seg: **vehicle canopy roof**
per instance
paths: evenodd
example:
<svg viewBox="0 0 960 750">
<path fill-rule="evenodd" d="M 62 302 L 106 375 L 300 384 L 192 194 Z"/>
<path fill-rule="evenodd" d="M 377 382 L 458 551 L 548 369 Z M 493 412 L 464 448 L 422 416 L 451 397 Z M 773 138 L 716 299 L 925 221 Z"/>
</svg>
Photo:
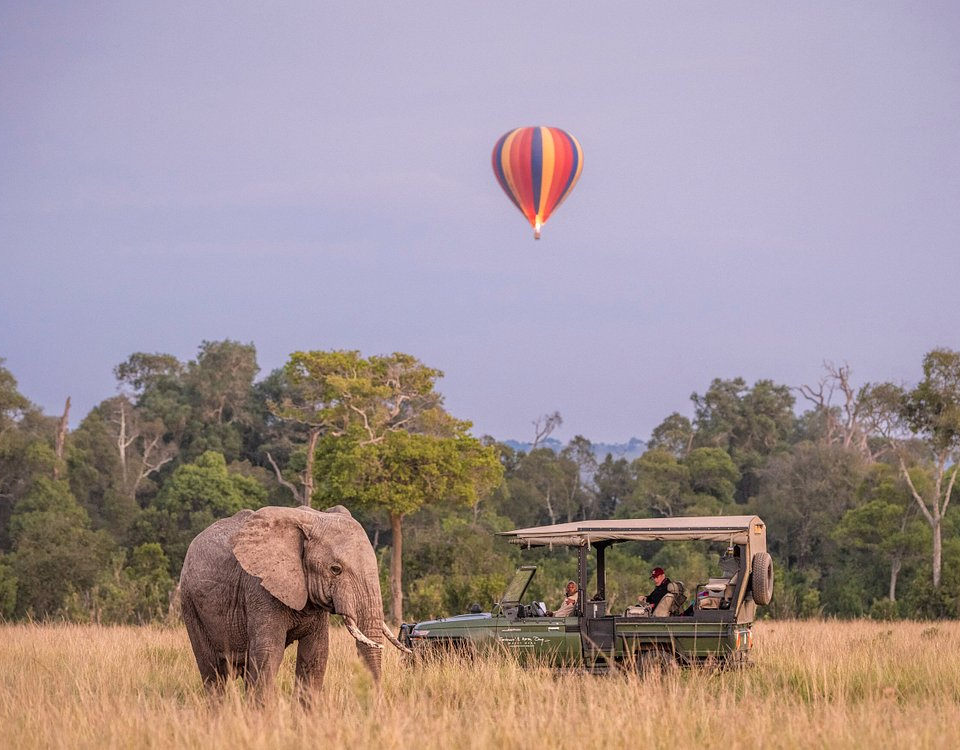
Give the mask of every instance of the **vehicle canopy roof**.
<svg viewBox="0 0 960 750">
<path fill-rule="evenodd" d="M 581 521 L 520 529 L 499 533 L 514 543 L 530 547 L 537 546 L 562 545 L 579 547 L 600 542 L 649 541 L 670 540 L 674 541 L 695 540 L 725 542 L 729 544 L 748 544 L 755 551 L 764 551 L 766 547 L 766 531 L 764 522 L 756 515 L 736 516 L 678 517 Z"/>
</svg>

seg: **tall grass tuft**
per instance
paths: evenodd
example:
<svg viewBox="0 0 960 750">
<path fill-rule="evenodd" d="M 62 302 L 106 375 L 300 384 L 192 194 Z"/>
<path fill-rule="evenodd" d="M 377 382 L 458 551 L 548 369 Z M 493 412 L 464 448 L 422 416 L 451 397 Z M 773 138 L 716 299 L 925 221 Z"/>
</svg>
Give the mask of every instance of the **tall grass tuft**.
<svg viewBox="0 0 960 750">
<path fill-rule="evenodd" d="M 645 747 L 848 748 L 952 748 L 960 746 L 960 624 L 806 621 L 757 624 L 752 667 L 735 671 L 682 670 L 646 678 L 626 672 L 600 676 L 522 667 L 508 658 L 442 658 L 414 667 L 389 646 L 385 652 L 383 690 L 379 697 L 346 632 L 334 628 L 325 689 L 309 709 L 302 708 L 294 692 L 293 649 L 288 650 L 274 699 L 262 708 L 251 704 L 236 681 L 217 700 L 206 697 L 183 629 L 28 624 L 0 626 L 0 746 L 15 748 L 291 748 L 305 746 L 339 748 L 528 748 L 532 746 Z"/>
</svg>

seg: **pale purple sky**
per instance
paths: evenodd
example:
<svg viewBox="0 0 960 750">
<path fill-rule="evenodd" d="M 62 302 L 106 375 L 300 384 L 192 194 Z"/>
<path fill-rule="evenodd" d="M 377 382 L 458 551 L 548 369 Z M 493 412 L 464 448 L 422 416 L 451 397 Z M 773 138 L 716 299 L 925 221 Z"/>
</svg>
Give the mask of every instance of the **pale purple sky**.
<svg viewBox="0 0 960 750">
<path fill-rule="evenodd" d="M 824 359 L 849 363 L 857 380 L 918 380 L 923 353 L 937 346 L 960 348 L 957 267 L 960 232 L 960 5 L 955 2 L 629 2 L 568 5 L 536 2 L 430 3 L 234 2 L 0 2 L 0 352 L 23 394 L 52 414 L 72 395 L 74 424 L 116 388 L 111 369 L 137 350 L 193 359 L 202 340 L 253 342 L 264 376 L 297 350 L 348 348 L 370 354 L 406 351 L 447 373 L 439 385 L 451 412 L 498 438 L 530 439 L 535 417 L 559 409 L 565 420 L 559 439 L 581 434 L 597 442 L 644 438 L 672 410 L 691 415 L 689 396 L 717 377 L 799 384 L 818 380 Z M 489 152 L 503 131 L 532 123 L 562 127 L 580 139 L 585 164 L 580 183 L 546 226 L 540 242 L 493 179 Z"/>
</svg>

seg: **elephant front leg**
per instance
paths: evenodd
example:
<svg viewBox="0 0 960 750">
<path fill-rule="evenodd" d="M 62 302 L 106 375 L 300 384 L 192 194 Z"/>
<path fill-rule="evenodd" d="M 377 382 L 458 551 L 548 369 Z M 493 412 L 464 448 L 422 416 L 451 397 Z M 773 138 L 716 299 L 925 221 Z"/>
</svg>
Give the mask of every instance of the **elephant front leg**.
<svg viewBox="0 0 960 750">
<path fill-rule="evenodd" d="M 248 650 L 244 677 L 248 690 L 258 702 L 263 703 L 268 694 L 276 691 L 276 680 L 282 661 L 286 645 L 285 640 L 285 631 L 273 628 L 261 629 L 251 634 Z"/>
<path fill-rule="evenodd" d="M 296 674 L 299 696 L 302 703 L 308 705 L 311 701 L 322 689 L 328 657 L 329 643 L 329 614 L 323 611 L 317 617 L 316 626 L 308 633 L 299 640 L 296 664 Z"/>
</svg>

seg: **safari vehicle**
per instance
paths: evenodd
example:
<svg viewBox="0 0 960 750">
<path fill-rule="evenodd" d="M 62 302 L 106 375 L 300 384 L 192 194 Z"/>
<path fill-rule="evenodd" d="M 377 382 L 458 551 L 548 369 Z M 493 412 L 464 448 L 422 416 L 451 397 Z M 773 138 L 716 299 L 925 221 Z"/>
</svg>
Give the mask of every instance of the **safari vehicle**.
<svg viewBox="0 0 960 750">
<path fill-rule="evenodd" d="M 492 612 L 478 612 L 401 626 L 400 640 L 418 655 L 445 650 L 473 652 L 501 648 L 537 663 L 602 671 L 619 666 L 646 668 L 678 664 L 747 662 L 753 644 L 752 629 L 757 606 L 770 603 L 773 591 L 773 565 L 766 548 L 766 526 L 757 516 L 729 516 L 614 520 L 575 522 L 501 532 L 523 548 L 564 545 L 577 548 L 577 579 L 580 594 L 574 613 L 567 617 L 548 616 L 541 603 L 528 600 L 527 592 L 537 566 L 521 566 Z M 691 540 L 714 542 L 723 548 L 716 577 L 684 587 L 692 596 L 692 604 L 682 610 L 677 606 L 684 595 L 675 587 L 652 612 L 638 606 L 615 612 L 607 611 L 605 552 L 611 545 L 631 541 L 686 541 Z M 586 592 L 597 592 L 588 601 Z"/>
</svg>

